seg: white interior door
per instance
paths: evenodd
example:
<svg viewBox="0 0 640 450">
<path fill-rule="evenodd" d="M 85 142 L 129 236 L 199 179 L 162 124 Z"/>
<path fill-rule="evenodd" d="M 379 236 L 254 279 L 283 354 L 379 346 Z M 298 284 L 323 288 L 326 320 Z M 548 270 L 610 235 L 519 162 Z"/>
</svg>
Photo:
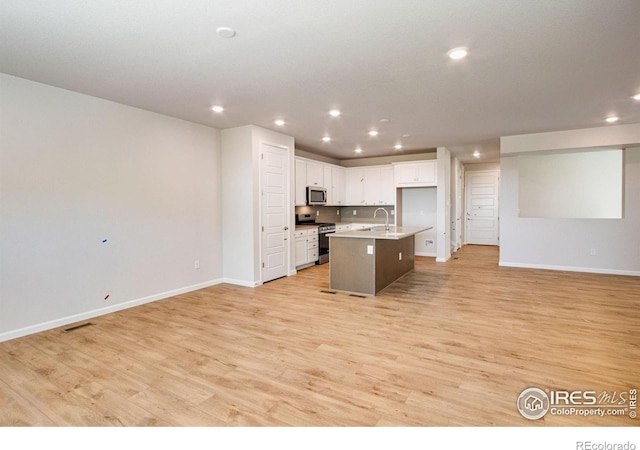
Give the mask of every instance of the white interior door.
<svg viewBox="0 0 640 450">
<path fill-rule="evenodd" d="M 466 205 L 465 209 L 466 227 L 466 244 L 499 245 L 499 171 L 479 171 L 477 172 L 466 172 L 466 187 L 465 191 Z"/>
<path fill-rule="evenodd" d="M 271 145 L 262 143 L 261 147 L 262 229 L 262 282 L 270 281 L 287 275 L 288 267 L 290 235 L 289 228 L 289 216 L 287 212 L 289 208 L 289 150 Z"/>
</svg>

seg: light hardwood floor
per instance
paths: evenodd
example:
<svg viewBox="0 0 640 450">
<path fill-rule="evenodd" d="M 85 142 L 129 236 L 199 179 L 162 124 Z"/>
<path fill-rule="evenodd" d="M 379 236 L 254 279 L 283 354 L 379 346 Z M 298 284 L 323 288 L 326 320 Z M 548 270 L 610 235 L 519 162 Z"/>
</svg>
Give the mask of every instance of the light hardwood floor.
<svg viewBox="0 0 640 450">
<path fill-rule="evenodd" d="M 416 257 L 416 269 L 377 295 L 365 298 L 324 292 L 328 289 L 328 265 L 316 266 L 253 289 L 227 285 L 220 285 L 86 321 L 94 324 L 66 333 L 60 328 L 0 343 L 0 425 L 5 426 L 457 426 L 635 426 L 640 420 L 623 417 L 546 416 L 533 422 L 522 417 L 515 406 L 522 389 L 621 391 L 640 387 L 640 278 L 497 267 L 498 251 L 496 247 L 466 246 L 447 263 L 435 263 L 433 259 Z"/>
</svg>

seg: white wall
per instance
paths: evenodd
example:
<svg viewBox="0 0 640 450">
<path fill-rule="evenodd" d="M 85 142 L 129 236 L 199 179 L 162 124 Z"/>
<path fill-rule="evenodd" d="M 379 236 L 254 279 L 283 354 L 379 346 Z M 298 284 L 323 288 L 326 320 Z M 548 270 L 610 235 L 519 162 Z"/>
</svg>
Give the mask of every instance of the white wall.
<svg viewBox="0 0 640 450">
<path fill-rule="evenodd" d="M 640 190 L 640 149 L 637 145 L 640 140 L 640 128 L 635 124 L 584 130 L 575 130 L 524 136 L 506 137 L 501 140 L 501 201 L 500 205 L 501 231 L 500 265 L 506 266 L 529 267 L 633 275 L 640 275 L 640 196 L 636 195 Z M 624 215 L 623 219 L 550 219 L 518 217 L 518 168 L 516 155 L 526 152 L 588 147 L 593 146 L 608 146 L 619 145 L 628 147 L 625 153 L 625 192 Z M 595 249 L 595 255 L 591 255 L 591 249 Z"/>
<path fill-rule="evenodd" d="M 220 163 L 220 134 L 219 130 L 10 76 L 0 74 L 1 115 L 0 120 L 0 341 L 58 326 L 216 283 L 222 278 Z M 193 269 L 196 258 L 200 261 L 200 270 Z"/>
<path fill-rule="evenodd" d="M 256 181 L 258 177 L 257 160 L 252 143 L 252 126 L 244 126 L 235 128 L 222 130 L 222 165 L 224 169 L 221 177 L 223 241 L 223 273 L 225 281 L 248 286 L 255 286 L 259 279 L 255 269 L 257 255 L 255 251 L 256 241 L 254 234 L 259 212 L 254 202 L 257 202 Z"/>
<path fill-rule="evenodd" d="M 225 281 L 246 286 L 256 286 L 261 283 L 260 206 L 260 145 L 264 143 L 289 148 L 290 160 L 290 179 L 294 181 L 294 139 L 286 135 L 252 125 L 222 130 L 222 190 L 223 202 L 222 206 L 223 236 L 223 261 Z M 291 188 L 288 210 L 291 211 L 288 243 L 294 242 L 293 238 L 294 192 Z M 289 273 L 295 273 L 295 263 L 294 246 L 290 244 Z"/>
<path fill-rule="evenodd" d="M 451 238 L 450 234 L 451 212 L 451 155 L 449 150 L 444 147 L 438 147 L 437 152 L 438 167 L 437 168 L 437 183 L 438 187 L 437 192 L 437 252 L 436 262 L 445 262 L 449 260 L 451 256 Z"/>
<path fill-rule="evenodd" d="M 413 227 L 428 226 L 432 226 L 433 229 L 419 233 L 415 237 L 415 253 L 419 256 L 425 256 L 436 257 L 437 230 L 435 226 L 437 222 L 437 194 L 438 188 L 434 187 L 422 187 L 420 188 L 405 188 L 401 189 L 401 196 L 402 226 Z M 426 240 L 432 240 L 434 245 L 425 245 Z"/>
</svg>

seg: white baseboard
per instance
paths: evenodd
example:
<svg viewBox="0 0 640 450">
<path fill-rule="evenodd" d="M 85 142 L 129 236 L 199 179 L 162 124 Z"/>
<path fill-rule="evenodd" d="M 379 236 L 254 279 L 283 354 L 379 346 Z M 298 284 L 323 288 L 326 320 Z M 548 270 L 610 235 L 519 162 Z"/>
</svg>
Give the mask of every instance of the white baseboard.
<svg viewBox="0 0 640 450">
<path fill-rule="evenodd" d="M 70 324 L 126 309 L 189 292 L 202 289 L 222 283 L 222 279 L 216 279 L 194 285 L 176 289 L 129 301 L 73 315 L 60 318 L 55 320 L 49 321 L 2 333 L 0 333 L 0 342 L 6 341 Z"/>
<path fill-rule="evenodd" d="M 640 276 L 640 271 L 631 271 L 611 269 L 582 267 L 548 265 L 534 264 L 520 263 L 506 262 L 500 261 L 498 266 L 507 267 L 537 269 L 548 270 L 565 271 L 576 272 L 602 274 L 620 275 L 629 276 Z"/>
<path fill-rule="evenodd" d="M 435 257 L 436 257 L 436 253 L 426 252 L 415 252 L 415 256 Z"/>
<path fill-rule="evenodd" d="M 245 287 L 249 287 L 254 288 L 262 284 L 261 280 L 256 282 L 251 282 L 243 280 L 239 280 L 230 278 L 223 278 L 221 282 L 226 283 L 237 285 Z"/>
</svg>

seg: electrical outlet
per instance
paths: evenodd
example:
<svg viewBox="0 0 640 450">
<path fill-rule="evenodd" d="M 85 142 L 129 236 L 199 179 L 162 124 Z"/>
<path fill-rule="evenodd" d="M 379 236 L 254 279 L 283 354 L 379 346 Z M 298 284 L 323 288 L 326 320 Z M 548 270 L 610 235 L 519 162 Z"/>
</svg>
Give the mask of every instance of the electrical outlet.
<svg viewBox="0 0 640 450">
<path fill-rule="evenodd" d="M 200 269 L 200 262 L 199 260 L 195 260 L 194 263 L 194 269 Z"/>
<path fill-rule="evenodd" d="M 425 246 L 432 246 L 434 245 L 434 241 L 430 239 L 426 239 L 428 240 L 425 240 Z"/>
<path fill-rule="evenodd" d="M 316 216 L 319 216 L 320 212 L 318 209 L 316 212 Z"/>
<path fill-rule="evenodd" d="M 353 215 L 356 216 L 357 214 L 357 210 L 353 210 Z"/>
<path fill-rule="evenodd" d="M 336 215 L 339 216 L 340 216 L 340 210 L 337 210 L 337 211 Z"/>
<path fill-rule="evenodd" d="M 373 245 L 367 245 L 367 254 L 368 254 L 372 255 L 373 253 Z"/>
<path fill-rule="evenodd" d="M 392 217 L 393 216 L 395 215 L 395 211 L 393 210 L 392 209 L 390 213 Z"/>
<path fill-rule="evenodd" d="M 399 252 L 399 261 L 403 260 L 402 259 L 402 252 Z"/>
<path fill-rule="evenodd" d="M 597 254 L 596 250 L 595 248 L 591 248 L 590 251 L 590 256 L 596 256 Z"/>
</svg>

